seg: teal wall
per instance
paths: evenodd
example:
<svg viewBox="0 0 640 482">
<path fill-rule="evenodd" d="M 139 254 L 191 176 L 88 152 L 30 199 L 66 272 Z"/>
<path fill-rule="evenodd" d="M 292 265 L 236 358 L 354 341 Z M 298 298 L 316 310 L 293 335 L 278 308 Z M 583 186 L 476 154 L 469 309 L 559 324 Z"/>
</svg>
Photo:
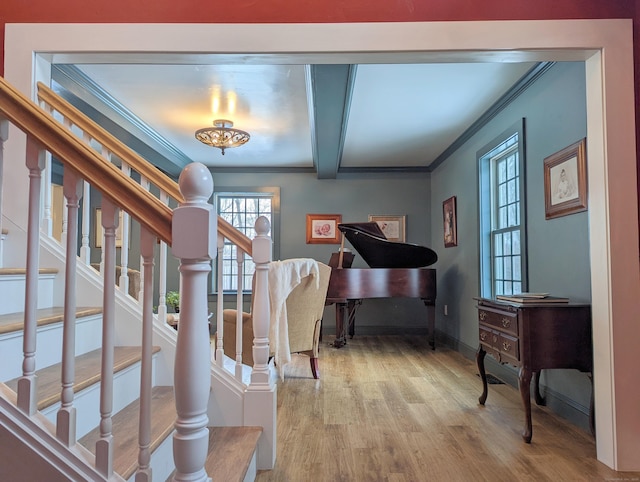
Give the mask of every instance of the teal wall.
<svg viewBox="0 0 640 482">
<path fill-rule="evenodd" d="M 426 173 L 398 173 L 343 175 L 333 180 L 318 180 L 315 173 L 259 174 L 216 173 L 213 168 L 214 185 L 227 187 L 235 186 L 252 187 L 280 187 L 281 204 L 280 239 L 280 259 L 306 257 L 327 263 L 332 252 L 336 251 L 340 245 L 306 244 L 306 215 L 310 213 L 321 214 L 341 214 L 343 222 L 358 222 L 367 221 L 369 215 L 406 215 L 406 230 L 407 242 L 428 246 L 431 238 L 429 216 L 430 210 L 430 175 Z M 409 299 L 367 300 L 360 308 L 357 319 L 357 333 L 401 333 L 405 332 L 426 333 L 426 309 L 419 300 Z M 323 333 L 333 335 L 335 331 L 335 308 L 327 307 L 323 321 Z M 356 256 L 353 267 L 367 267 L 360 257 Z M 224 306 L 233 307 L 236 299 L 229 297 Z M 439 252 L 441 244 L 432 248 Z"/>
<path fill-rule="evenodd" d="M 525 118 L 526 181 L 529 291 L 547 292 L 585 302 L 591 301 L 589 256 L 588 211 L 545 221 L 543 173 L 543 159 L 586 136 L 586 100 L 584 63 L 557 63 L 432 173 L 431 226 L 432 237 L 431 244 L 437 244 L 443 235 L 442 220 L 442 201 L 451 196 L 457 196 L 458 220 L 458 246 L 439 250 L 438 273 L 437 328 L 461 351 L 469 356 L 478 348 L 477 314 L 473 297 L 479 295 L 478 183 L 477 178 L 476 153 L 520 119 Z M 589 405 L 591 387 L 587 376 L 571 370 L 557 370 L 543 373 L 542 381 L 556 398 L 582 410 Z M 444 304 L 448 305 L 448 316 L 444 315 Z"/>
</svg>

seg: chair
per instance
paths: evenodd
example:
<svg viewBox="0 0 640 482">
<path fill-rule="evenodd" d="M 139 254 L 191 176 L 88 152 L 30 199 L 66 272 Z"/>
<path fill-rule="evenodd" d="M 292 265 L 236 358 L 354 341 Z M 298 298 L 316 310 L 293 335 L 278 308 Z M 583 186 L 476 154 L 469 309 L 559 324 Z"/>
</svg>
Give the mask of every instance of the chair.
<svg viewBox="0 0 640 482">
<path fill-rule="evenodd" d="M 302 353 L 310 356 L 310 365 L 314 379 L 319 379 L 318 357 L 320 330 L 331 271 L 330 267 L 322 263 L 311 260 L 301 260 L 297 259 L 271 263 L 269 278 L 271 283 L 273 279 L 279 279 L 277 273 L 273 273 L 271 268 L 285 271 L 297 270 L 296 264 L 313 262 L 317 267 L 319 275 L 317 281 L 313 274 L 304 275 L 298 284 L 291 290 L 286 298 L 286 324 L 288 328 L 288 336 L 289 348 L 286 354 L 295 353 Z M 237 310 L 228 309 L 223 311 L 224 335 L 223 346 L 225 355 L 235 359 L 236 327 Z M 251 314 L 242 312 L 243 336 L 243 363 L 252 366 L 254 363 L 252 349 L 254 337 Z M 277 340 L 272 339 L 274 331 L 270 326 L 270 346 L 271 356 L 275 356 Z M 276 360 L 280 370 L 283 370 L 283 362 Z M 273 319 L 273 306 L 271 324 L 278 322 Z M 275 287 L 270 286 L 270 292 Z"/>
</svg>

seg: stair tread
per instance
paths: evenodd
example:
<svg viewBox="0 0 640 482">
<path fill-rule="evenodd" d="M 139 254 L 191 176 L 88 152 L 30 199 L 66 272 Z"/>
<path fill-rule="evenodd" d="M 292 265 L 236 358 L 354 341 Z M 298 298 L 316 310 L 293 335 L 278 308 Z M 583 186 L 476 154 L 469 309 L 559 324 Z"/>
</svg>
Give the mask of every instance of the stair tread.
<svg viewBox="0 0 640 482">
<path fill-rule="evenodd" d="M 24 312 L 19 312 L 0 315 L 0 334 L 9 333 L 22 330 L 24 321 Z M 49 324 L 61 322 L 64 316 L 64 307 L 52 307 L 46 308 L 38 309 L 36 313 L 38 326 L 44 326 Z M 102 313 L 102 308 L 90 307 L 76 307 L 76 318 L 80 318 L 94 315 Z"/>
<path fill-rule="evenodd" d="M 37 409 L 42 410 L 60 401 L 61 393 L 61 364 L 56 364 L 36 371 L 38 397 Z M 102 350 L 98 349 L 79 356 L 75 358 L 74 394 L 100 381 L 101 375 L 101 356 Z M 130 346 L 126 347 L 114 347 L 114 373 L 124 369 L 137 362 L 141 359 L 141 349 L 137 346 Z M 5 383 L 9 387 L 16 392 L 19 377 Z M 154 347 L 154 353 L 159 351 L 160 347 Z"/>
<path fill-rule="evenodd" d="M 215 476 L 215 480 L 223 480 L 227 482 L 243 481 L 257 445 L 258 440 L 262 432 L 262 427 L 210 427 L 209 444 L 209 453 L 205 465 L 206 473 Z"/>
<path fill-rule="evenodd" d="M 112 419 L 112 434 L 117 444 L 114 449 L 113 470 L 125 479 L 129 479 L 137 469 L 139 449 L 138 443 L 139 403 L 139 398 L 114 415 Z M 152 421 L 150 451 L 152 452 L 173 432 L 176 415 L 175 402 L 173 391 L 173 387 L 166 386 L 152 388 L 151 413 Z M 95 445 L 100 437 L 100 431 L 98 427 L 78 441 L 95 455 Z"/>
<path fill-rule="evenodd" d="M 26 275 L 26 268 L 0 268 L 0 276 L 7 275 Z M 39 274 L 57 274 L 59 270 L 56 268 L 39 268 Z"/>
</svg>

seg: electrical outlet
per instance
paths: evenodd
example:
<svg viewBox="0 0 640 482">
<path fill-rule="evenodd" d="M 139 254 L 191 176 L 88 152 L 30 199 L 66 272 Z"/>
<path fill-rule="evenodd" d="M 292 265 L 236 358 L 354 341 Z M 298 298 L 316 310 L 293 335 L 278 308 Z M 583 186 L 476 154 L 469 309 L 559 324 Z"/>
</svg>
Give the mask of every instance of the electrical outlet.
<svg viewBox="0 0 640 482">
<path fill-rule="evenodd" d="M 448 314 L 448 305 L 445 304 L 444 307 L 444 315 L 447 316 Z"/>
</svg>

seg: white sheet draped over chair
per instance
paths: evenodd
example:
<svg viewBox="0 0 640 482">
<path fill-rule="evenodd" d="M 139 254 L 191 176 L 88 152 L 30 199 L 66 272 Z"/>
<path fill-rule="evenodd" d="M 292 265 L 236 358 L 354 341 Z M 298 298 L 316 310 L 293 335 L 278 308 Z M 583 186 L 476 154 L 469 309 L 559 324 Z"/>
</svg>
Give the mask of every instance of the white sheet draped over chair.
<svg viewBox="0 0 640 482">
<path fill-rule="evenodd" d="M 284 366 L 291 361 L 291 353 L 308 353 L 311 358 L 311 365 L 314 378 L 318 377 L 317 362 L 320 327 L 331 270 L 329 266 L 307 258 L 297 258 L 269 263 L 269 273 L 270 328 L 269 332 L 270 352 L 273 356 L 281 379 L 284 379 Z M 237 315 L 237 310 L 224 310 L 223 319 L 225 324 L 224 349 L 226 355 L 233 358 L 235 354 L 235 327 Z M 248 312 L 242 314 L 243 331 L 243 363 L 250 365 L 254 364 L 251 349 L 253 342 L 253 333 L 251 316 Z"/>
</svg>

